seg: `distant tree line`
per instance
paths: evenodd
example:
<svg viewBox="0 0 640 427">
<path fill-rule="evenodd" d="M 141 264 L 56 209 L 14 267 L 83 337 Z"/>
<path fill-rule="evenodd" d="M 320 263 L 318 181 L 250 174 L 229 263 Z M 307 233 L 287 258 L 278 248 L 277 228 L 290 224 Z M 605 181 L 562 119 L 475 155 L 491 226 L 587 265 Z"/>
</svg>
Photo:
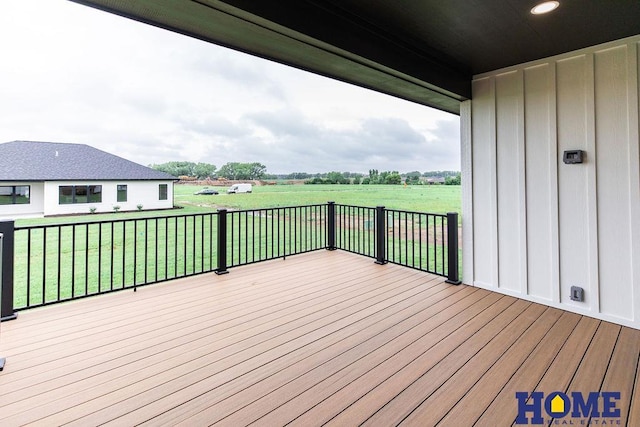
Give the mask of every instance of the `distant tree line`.
<svg viewBox="0 0 640 427">
<path fill-rule="evenodd" d="M 339 172 L 335 171 L 326 173 L 313 175 L 304 173 L 298 173 L 286 175 L 279 179 L 306 179 L 305 184 L 362 184 L 366 185 L 375 184 L 398 185 L 404 183 L 412 185 L 427 184 L 425 178 L 439 178 L 444 185 L 460 185 L 461 181 L 460 172 L 454 171 L 444 171 L 428 172 L 422 173 L 418 171 L 414 171 L 402 174 L 397 171 L 380 171 L 376 169 L 370 169 L 368 175 L 359 173 L 345 172 Z"/>
<path fill-rule="evenodd" d="M 431 178 L 443 180 L 444 185 L 460 185 L 461 181 L 460 171 L 431 171 L 425 172 L 413 171 L 401 174 L 397 171 L 380 171 L 376 169 L 370 169 L 368 175 L 357 172 L 340 172 L 336 171 L 312 174 L 304 172 L 295 172 L 287 174 L 267 174 L 266 166 L 257 162 L 250 163 L 228 162 L 218 170 L 215 165 L 206 163 L 182 162 L 174 161 L 161 164 L 148 165 L 154 169 L 166 172 L 177 177 L 186 176 L 198 179 L 217 178 L 223 178 L 231 180 L 262 180 L 266 179 L 297 180 L 305 180 L 305 184 L 384 184 L 398 185 L 404 183 L 414 185 L 425 184 L 425 178 Z"/>
<path fill-rule="evenodd" d="M 231 180 L 256 180 L 263 179 L 266 174 L 266 166 L 258 162 L 250 163 L 230 162 L 225 164 L 218 171 L 215 165 L 206 163 L 201 163 L 172 161 L 166 163 L 148 165 L 153 169 L 165 172 L 177 177 L 184 176 L 200 179 L 215 178 L 223 178 Z"/>
<path fill-rule="evenodd" d="M 259 180 L 264 178 L 266 174 L 266 166 L 257 162 L 249 163 L 229 162 L 222 166 L 218 172 L 218 177 L 222 177 L 231 180 Z"/>
<path fill-rule="evenodd" d="M 216 166 L 212 164 L 204 163 L 185 162 L 177 161 L 173 161 L 161 164 L 152 164 L 148 166 L 154 169 L 168 173 L 177 177 L 184 176 L 193 177 L 199 179 L 204 179 L 215 176 L 216 170 Z"/>
<path fill-rule="evenodd" d="M 445 180 L 444 184 L 447 185 L 461 185 L 461 175 L 462 174 L 458 173 L 454 176 L 449 176 L 445 178 Z"/>
</svg>

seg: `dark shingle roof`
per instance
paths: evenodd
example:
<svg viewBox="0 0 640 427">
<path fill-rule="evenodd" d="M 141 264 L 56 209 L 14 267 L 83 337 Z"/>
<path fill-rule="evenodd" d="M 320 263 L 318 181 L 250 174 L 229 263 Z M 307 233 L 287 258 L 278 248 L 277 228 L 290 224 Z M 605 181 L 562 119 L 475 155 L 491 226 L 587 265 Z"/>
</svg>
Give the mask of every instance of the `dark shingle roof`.
<svg viewBox="0 0 640 427">
<path fill-rule="evenodd" d="M 177 179 L 172 175 L 146 167 L 117 156 L 83 144 L 58 143 L 25 141 L 15 141 L 0 144 L 0 181 L 39 181 L 62 180 L 173 180 Z"/>
</svg>

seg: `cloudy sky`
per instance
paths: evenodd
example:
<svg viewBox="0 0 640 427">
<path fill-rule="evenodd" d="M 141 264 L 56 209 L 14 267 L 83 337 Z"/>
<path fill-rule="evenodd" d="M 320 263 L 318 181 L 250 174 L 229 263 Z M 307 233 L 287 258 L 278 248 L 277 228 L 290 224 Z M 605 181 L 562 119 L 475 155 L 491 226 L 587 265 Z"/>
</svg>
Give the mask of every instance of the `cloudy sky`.
<svg viewBox="0 0 640 427">
<path fill-rule="evenodd" d="M 212 163 L 219 167 L 229 161 L 250 162 L 257 161 L 266 165 L 269 173 L 346 171 L 365 172 L 369 169 L 409 171 L 459 170 L 459 122 L 456 116 L 364 89 L 318 76 L 122 18 L 64 0 L 0 0 L 0 142 L 24 140 L 85 143 L 145 165 L 177 160 Z"/>
</svg>

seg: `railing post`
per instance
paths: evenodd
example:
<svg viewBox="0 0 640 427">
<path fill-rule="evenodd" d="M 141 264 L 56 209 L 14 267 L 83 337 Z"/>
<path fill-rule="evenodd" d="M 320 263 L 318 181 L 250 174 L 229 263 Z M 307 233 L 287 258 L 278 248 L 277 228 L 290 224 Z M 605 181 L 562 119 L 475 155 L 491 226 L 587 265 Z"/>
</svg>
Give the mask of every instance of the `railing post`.
<svg viewBox="0 0 640 427">
<path fill-rule="evenodd" d="M 3 239 L 3 235 L 4 234 L 0 233 L 0 279 L 2 276 L 2 251 Z M 6 358 L 0 356 L 0 371 L 3 371 L 5 365 L 6 359 Z M 0 306 L 2 302 L 2 289 L 0 285 Z M 2 322 L 0 320 L 0 333 L 1 331 L 1 324 Z"/>
<path fill-rule="evenodd" d="M 387 263 L 386 256 L 386 211 L 384 206 L 377 206 L 376 209 L 376 250 L 376 259 L 375 263 L 382 265 Z"/>
<path fill-rule="evenodd" d="M 14 311 L 13 303 L 14 297 L 14 232 L 14 221 L 2 221 L 0 224 L 0 232 L 3 236 L 2 240 L 1 265 L 0 314 L 0 321 L 4 321 L 16 319 L 17 315 Z"/>
<path fill-rule="evenodd" d="M 217 231 L 217 255 L 218 267 L 215 272 L 216 274 L 220 275 L 228 273 L 227 266 L 227 209 L 218 209 L 218 213 L 217 218 L 218 218 Z"/>
<path fill-rule="evenodd" d="M 459 279 L 459 267 L 458 258 L 459 254 L 458 243 L 458 213 L 447 213 L 447 239 L 448 261 L 448 278 L 446 282 L 451 284 L 458 285 L 462 282 Z"/>
<path fill-rule="evenodd" d="M 329 200 L 327 210 L 327 234 L 328 232 L 327 241 L 327 250 L 336 250 L 336 229 L 335 206 L 335 202 Z"/>
</svg>

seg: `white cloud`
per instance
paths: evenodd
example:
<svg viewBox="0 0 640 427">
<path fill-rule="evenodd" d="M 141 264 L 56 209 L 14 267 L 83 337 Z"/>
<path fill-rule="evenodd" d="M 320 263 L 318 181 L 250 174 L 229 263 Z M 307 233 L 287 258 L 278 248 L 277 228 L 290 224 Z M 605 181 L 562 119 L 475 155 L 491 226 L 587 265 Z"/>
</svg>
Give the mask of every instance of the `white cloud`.
<svg viewBox="0 0 640 427">
<path fill-rule="evenodd" d="M 0 143 L 18 139 L 85 143 L 143 164 L 182 160 L 211 162 L 219 166 L 229 161 L 261 161 L 272 172 L 349 170 L 365 171 L 371 168 L 407 171 L 414 170 L 459 169 L 458 117 L 422 106 L 216 46 L 99 11 L 64 0 L 3 0 L 0 4 L 0 47 L 4 53 L 0 82 Z"/>
</svg>

